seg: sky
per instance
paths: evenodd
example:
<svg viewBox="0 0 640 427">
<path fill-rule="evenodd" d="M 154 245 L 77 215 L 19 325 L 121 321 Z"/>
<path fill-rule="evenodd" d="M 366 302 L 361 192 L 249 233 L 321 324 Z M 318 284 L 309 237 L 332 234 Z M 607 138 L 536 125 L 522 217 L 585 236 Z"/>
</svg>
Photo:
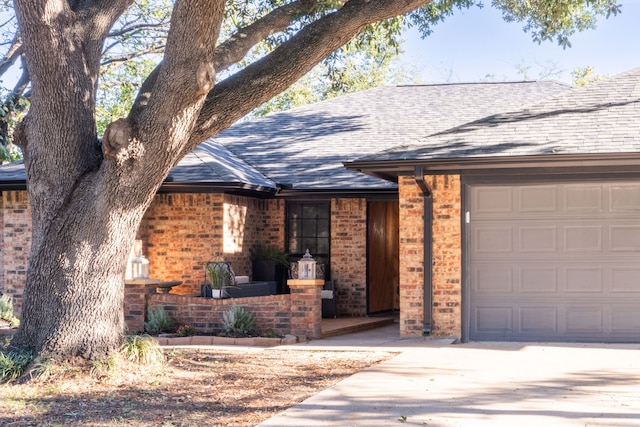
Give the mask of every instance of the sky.
<svg viewBox="0 0 640 427">
<path fill-rule="evenodd" d="M 563 72 L 551 78 L 571 84 L 571 70 L 588 66 L 593 67 L 596 74 L 614 75 L 640 66 L 640 0 L 619 0 L 623 12 L 608 19 L 599 18 L 596 29 L 574 34 L 570 39 L 573 47 L 564 49 L 555 42 L 545 42 L 540 45 L 532 41 L 531 35 L 522 31 L 522 23 L 506 23 L 499 12 L 488 4 L 483 8 L 458 11 L 434 28 L 434 32 L 427 39 L 421 39 L 417 31 L 408 31 L 403 47 L 405 52 L 401 57 L 402 65 L 416 71 L 422 83 L 453 83 L 486 80 L 523 80 L 523 75 L 518 73 L 517 65 L 529 66 L 528 79 L 539 79 L 542 72 L 549 68 Z"/>
</svg>

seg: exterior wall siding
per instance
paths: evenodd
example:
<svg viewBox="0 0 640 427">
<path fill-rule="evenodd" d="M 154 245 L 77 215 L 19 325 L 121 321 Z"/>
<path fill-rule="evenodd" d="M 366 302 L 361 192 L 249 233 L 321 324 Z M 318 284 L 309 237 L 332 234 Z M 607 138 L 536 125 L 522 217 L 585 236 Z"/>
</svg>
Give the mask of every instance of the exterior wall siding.
<svg viewBox="0 0 640 427">
<path fill-rule="evenodd" d="M 337 300 L 337 311 L 339 316 L 363 316 L 367 314 L 366 286 L 367 274 L 366 267 L 367 245 L 367 204 L 365 199 L 332 199 L 331 206 L 331 258 L 330 262 L 331 274 L 331 279 L 335 281 Z"/>
<path fill-rule="evenodd" d="M 461 242 L 461 198 L 460 177 L 451 175 L 428 176 L 426 180 L 433 193 L 433 241 L 432 256 L 433 314 L 432 335 L 439 336 L 461 336 L 461 279 L 462 275 Z M 424 300 L 424 207 L 422 193 L 412 177 L 403 177 L 399 180 L 400 220 L 400 331 L 404 336 L 417 336 L 422 334 L 424 318 L 423 304 Z"/>
</svg>

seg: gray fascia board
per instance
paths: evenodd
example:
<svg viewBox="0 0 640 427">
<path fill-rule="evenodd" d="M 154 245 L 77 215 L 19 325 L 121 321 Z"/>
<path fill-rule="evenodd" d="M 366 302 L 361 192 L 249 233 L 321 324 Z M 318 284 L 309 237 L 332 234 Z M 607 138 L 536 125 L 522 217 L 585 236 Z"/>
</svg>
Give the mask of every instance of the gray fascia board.
<svg viewBox="0 0 640 427">
<path fill-rule="evenodd" d="M 348 169 L 367 174 L 379 178 L 387 179 L 404 175 L 409 175 L 413 173 L 415 166 L 422 166 L 425 173 L 440 174 L 449 174 L 464 171 L 506 169 L 584 168 L 605 167 L 620 167 L 625 166 L 640 167 L 640 153 L 613 153 L 611 154 L 566 154 L 531 156 L 504 156 L 456 158 L 417 160 L 377 161 L 348 162 L 343 165 Z"/>
</svg>

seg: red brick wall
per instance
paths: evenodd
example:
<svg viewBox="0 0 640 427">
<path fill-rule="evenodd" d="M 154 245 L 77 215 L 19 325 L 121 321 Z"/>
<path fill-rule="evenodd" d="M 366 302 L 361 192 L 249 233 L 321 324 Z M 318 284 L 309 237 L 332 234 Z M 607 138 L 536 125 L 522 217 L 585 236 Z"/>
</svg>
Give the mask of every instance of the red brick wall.
<svg viewBox="0 0 640 427">
<path fill-rule="evenodd" d="M 143 241 L 143 251 L 150 262 L 150 276 L 164 281 L 181 280 L 184 284 L 172 290 L 180 293 L 200 292 L 200 285 L 204 280 L 204 264 L 222 252 L 223 238 L 223 222 L 224 196 L 220 194 L 158 194 L 144 216 L 138 235 Z"/>
<path fill-rule="evenodd" d="M 367 312 L 366 299 L 367 212 L 367 204 L 365 199 L 332 199 L 331 206 L 331 258 L 330 262 L 331 274 L 331 279 L 335 281 L 337 296 L 337 311 L 340 316 L 365 316 Z"/>
<path fill-rule="evenodd" d="M 31 244 L 31 235 L 32 231 L 30 210 L 27 192 L 7 191 L 2 194 L 3 218 L 3 231 L 2 252 L 4 293 L 13 296 L 14 315 L 20 316 L 22 305 L 22 298 L 27 269 L 28 257 Z"/>
<path fill-rule="evenodd" d="M 204 279 L 204 266 L 208 260 L 223 260 L 231 263 L 237 275 L 251 275 L 251 264 L 249 256 L 249 249 L 258 244 L 284 248 L 284 200 L 265 200 L 239 196 L 218 194 L 161 194 L 156 196 L 143 220 L 138 237 L 142 239 L 145 247 L 144 251 L 150 262 L 151 277 L 163 280 L 180 280 L 184 282 L 181 286 L 173 288 L 172 293 L 190 294 L 199 292 Z"/>
<path fill-rule="evenodd" d="M 462 272 L 461 255 L 461 222 L 460 181 L 459 176 L 435 176 L 426 179 L 433 194 L 433 262 L 432 266 L 433 300 L 433 314 L 432 335 L 441 336 L 461 336 L 461 276 Z M 414 336 L 422 334 L 423 322 L 424 244 L 424 207 L 422 193 L 412 177 L 402 177 L 399 182 L 400 216 L 400 329 L 401 335 Z"/>
<path fill-rule="evenodd" d="M 241 306 L 255 314 L 256 318 L 255 328 L 259 333 L 264 333 L 270 330 L 280 335 L 290 334 L 290 320 L 291 296 L 287 294 L 237 299 L 216 299 L 191 297 L 167 294 L 150 294 L 147 299 L 148 307 L 153 310 L 162 307 L 178 325 L 190 324 L 200 333 L 215 333 L 223 331 L 223 313 L 229 310 L 233 304 Z"/>
</svg>

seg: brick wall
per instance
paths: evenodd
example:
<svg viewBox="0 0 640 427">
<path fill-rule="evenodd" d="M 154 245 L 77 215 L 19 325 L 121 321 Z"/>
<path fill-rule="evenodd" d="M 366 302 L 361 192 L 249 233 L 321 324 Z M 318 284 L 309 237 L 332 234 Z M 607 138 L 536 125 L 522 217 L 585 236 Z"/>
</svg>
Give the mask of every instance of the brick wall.
<svg viewBox="0 0 640 427">
<path fill-rule="evenodd" d="M 461 336 L 461 276 L 462 272 L 461 255 L 461 223 L 460 180 L 458 176 L 434 176 L 427 179 L 427 183 L 432 190 L 433 196 L 433 262 L 432 266 L 433 300 L 433 314 L 432 335 L 441 336 Z M 422 193 L 412 177 L 402 177 L 399 182 L 400 232 L 400 331 L 402 335 L 413 336 L 421 335 L 423 326 L 424 240 L 424 206 Z"/>
<path fill-rule="evenodd" d="M 3 221 L 3 231 L 2 252 L 4 293 L 11 295 L 13 299 L 14 315 L 20 318 L 23 291 L 26 278 L 28 256 L 31 244 L 31 218 L 27 192 L 7 191 L 2 193 Z"/>
<path fill-rule="evenodd" d="M 200 333 L 217 333 L 224 330 L 222 321 L 224 312 L 228 311 L 234 303 L 254 313 L 256 317 L 255 329 L 262 334 L 270 330 L 280 335 L 290 334 L 290 320 L 291 296 L 287 294 L 237 299 L 209 299 L 166 294 L 150 294 L 147 299 L 148 307 L 153 310 L 162 307 L 178 325 L 190 324 Z"/>
<path fill-rule="evenodd" d="M 335 281 L 337 297 L 337 311 L 340 316 L 363 316 L 367 315 L 366 296 L 367 215 L 367 204 L 365 199 L 332 199 L 331 206 L 331 258 L 330 262 L 331 274 L 331 279 Z"/>
<path fill-rule="evenodd" d="M 156 196 L 142 222 L 138 236 L 145 244 L 144 251 L 150 262 L 152 277 L 164 280 L 182 280 L 183 284 L 172 289 L 172 293 L 185 294 L 198 293 L 204 280 L 204 266 L 208 260 L 223 260 L 231 263 L 237 275 L 252 275 L 249 249 L 257 244 L 284 248 L 284 200 L 264 200 L 240 196 L 217 194 L 161 194 Z"/>
</svg>

